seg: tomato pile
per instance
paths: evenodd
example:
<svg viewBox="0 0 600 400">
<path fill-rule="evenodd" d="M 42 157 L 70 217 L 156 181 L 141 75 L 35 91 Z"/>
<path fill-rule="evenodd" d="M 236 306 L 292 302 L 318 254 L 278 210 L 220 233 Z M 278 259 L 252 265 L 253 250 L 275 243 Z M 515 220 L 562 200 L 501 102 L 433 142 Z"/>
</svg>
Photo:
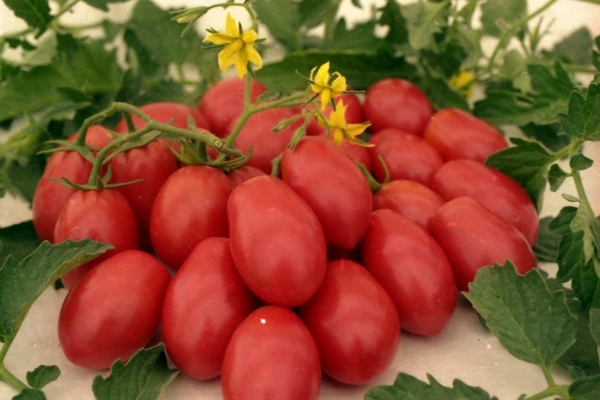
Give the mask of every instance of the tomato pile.
<svg viewBox="0 0 600 400">
<path fill-rule="evenodd" d="M 33 222 L 39 237 L 54 243 L 87 238 L 112 244 L 113 249 L 61 277 L 68 291 L 58 320 L 59 340 L 66 357 L 76 365 L 96 369 L 107 369 L 116 359 L 127 360 L 138 349 L 161 340 L 173 365 L 192 378 L 203 380 L 220 376 L 225 399 L 262 398 L 269 392 L 286 399 L 317 399 L 323 373 L 344 384 L 359 385 L 372 381 L 389 367 L 396 355 L 401 331 L 428 336 L 440 334 L 454 313 L 459 291 L 466 291 L 478 268 L 512 260 L 521 274 L 537 266 L 532 247 L 537 237 L 539 220 L 535 206 L 523 188 L 506 175 L 483 164 L 487 156 L 508 146 L 501 133 L 480 119 L 457 109 L 434 110 L 425 94 L 411 82 L 389 77 L 372 85 L 361 98 L 352 92 L 342 94 L 348 124 L 370 120 L 369 147 L 345 142 L 340 147 L 327 137 L 327 130 L 313 120 L 306 127 L 306 134 L 294 147 L 287 146 L 301 122 L 294 119 L 296 108 L 272 108 L 250 116 L 233 145 L 251 156 L 245 165 L 228 172 L 210 165 L 183 165 L 172 151 L 180 145 L 165 136 L 119 154 L 103 165 L 111 183 L 139 182 L 115 188 L 81 191 L 56 182 L 61 177 L 79 185 L 87 182 L 92 167 L 89 159 L 74 151 L 55 152 L 50 158 L 33 200 Z M 167 102 L 140 106 L 154 120 L 185 128 L 192 118 L 196 127 L 225 138 L 242 112 L 244 80 L 232 78 L 219 81 L 207 91 L 196 109 Z M 115 138 L 109 130 L 96 124 L 87 131 L 86 142 L 93 154 Z M 267 89 L 255 82 L 250 95 L 253 101 Z M 113 130 L 125 135 L 131 128 L 124 119 Z M 138 130 L 145 122 L 133 117 L 130 123 Z M 287 119 L 292 122 L 273 132 L 272 128 Z M 281 162 L 273 174 L 273 159 Z"/>
</svg>

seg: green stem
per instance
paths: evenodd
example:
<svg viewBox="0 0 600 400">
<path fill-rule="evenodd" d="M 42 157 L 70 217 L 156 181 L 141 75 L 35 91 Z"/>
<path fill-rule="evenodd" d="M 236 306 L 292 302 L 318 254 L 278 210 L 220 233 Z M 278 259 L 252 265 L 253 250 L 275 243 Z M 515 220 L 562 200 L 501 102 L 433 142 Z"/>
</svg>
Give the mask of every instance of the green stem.
<svg viewBox="0 0 600 400">
<path fill-rule="evenodd" d="M 568 389 L 569 385 L 554 385 L 538 393 L 524 398 L 523 400 L 540 400 L 545 399 L 551 397 L 558 396 L 562 399 L 569 399 Z"/>
<path fill-rule="evenodd" d="M 5 367 L 4 363 L 4 359 L 8 350 L 12 343 L 13 339 L 10 339 L 5 342 L 0 349 L 0 380 L 5 382 L 9 385 L 16 390 L 20 392 L 28 387 L 28 386 L 15 376 Z"/>
</svg>

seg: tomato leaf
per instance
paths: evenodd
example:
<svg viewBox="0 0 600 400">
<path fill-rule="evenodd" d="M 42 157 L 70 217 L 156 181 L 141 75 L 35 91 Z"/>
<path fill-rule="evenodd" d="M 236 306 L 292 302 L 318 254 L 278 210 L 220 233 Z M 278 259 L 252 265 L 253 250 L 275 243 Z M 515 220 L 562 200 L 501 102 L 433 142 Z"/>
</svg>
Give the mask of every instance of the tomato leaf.
<svg viewBox="0 0 600 400">
<path fill-rule="evenodd" d="M 4 0 L 4 2 L 14 13 L 18 17 L 22 19 L 31 27 L 39 29 L 39 34 L 41 34 L 52 20 L 52 16 L 50 14 L 50 9 L 48 0 Z"/>
<path fill-rule="evenodd" d="M 385 37 L 386 41 L 399 45 L 407 44 L 408 42 L 409 33 L 407 27 L 407 22 L 402 13 L 401 7 L 395 0 L 387 0 L 386 4 L 379 9 L 381 15 L 378 23 L 388 27 L 388 31 Z"/>
<path fill-rule="evenodd" d="M 108 11 L 108 4 L 111 3 L 121 3 L 129 1 L 130 0 L 84 0 L 84 2 L 91 6 L 99 9 L 104 11 Z"/>
<path fill-rule="evenodd" d="M 408 31 L 408 42 L 414 50 L 426 49 L 434 50 L 438 47 L 434 36 L 447 26 L 447 15 L 451 1 L 441 1 L 439 2 L 420 2 L 412 3 L 402 6 L 401 10 L 403 16 L 407 22 L 406 27 Z"/>
<path fill-rule="evenodd" d="M 17 395 L 12 398 L 12 400 L 45 400 L 47 399 L 45 395 L 41 390 L 37 389 L 26 388 Z"/>
<path fill-rule="evenodd" d="M 587 140 L 596 141 L 600 140 L 600 84 L 592 84 L 588 87 L 586 98 L 579 91 L 573 91 L 570 96 L 568 102 L 568 111 L 558 115 L 560 121 L 566 134 L 573 137 L 582 137 Z"/>
<path fill-rule="evenodd" d="M 443 386 L 431 375 L 427 374 L 428 383 L 420 380 L 417 378 L 405 373 L 399 373 L 394 381 L 393 385 L 382 385 L 371 388 L 365 395 L 365 400 L 386 400 L 401 399 L 424 400 L 438 399 L 441 400 L 457 400 L 461 399 L 478 400 L 497 400 L 497 397 L 492 397 L 486 392 L 480 388 L 470 386 L 458 379 L 454 380 L 452 388 Z"/>
<path fill-rule="evenodd" d="M 299 6 L 298 2 L 291 2 L 284 0 L 256 0 L 252 3 L 259 19 L 268 29 L 275 39 L 281 43 L 289 49 L 298 50 L 302 48 L 302 33 L 301 29 L 302 23 L 302 16 L 299 11 Z M 220 31 L 221 27 L 212 27 Z M 321 2 L 325 4 L 330 2 Z"/>
<path fill-rule="evenodd" d="M 52 366 L 40 365 L 35 370 L 27 372 L 26 376 L 27 382 L 31 387 L 37 389 L 41 389 L 48 384 L 56 380 L 60 376 L 61 372 L 57 366 L 53 365 Z"/>
<path fill-rule="evenodd" d="M 519 275 L 514 265 L 509 261 L 504 266 L 498 265 L 483 268 L 478 271 L 475 279 L 469 286 L 469 292 L 464 294 L 485 321 L 488 328 L 511 354 L 524 361 L 538 365 L 547 370 L 572 346 L 575 340 L 577 321 L 567 308 L 565 291 L 551 292 L 538 270 L 532 270 L 524 275 Z"/>
<path fill-rule="evenodd" d="M 92 389 L 97 400 L 119 400 L 123 399 L 154 400 L 158 398 L 164 389 L 178 374 L 178 370 L 168 368 L 164 345 L 160 344 L 153 347 L 139 350 L 126 364 L 119 360 L 115 361 L 111 367 L 109 376 L 104 378 L 100 375 L 96 376 L 93 382 Z"/>
<path fill-rule="evenodd" d="M 597 345 L 598 346 L 600 347 L 600 308 L 592 308 L 589 313 L 590 319 L 590 326 L 591 334 L 593 338 Z"/>
<path fill-rule="evenodd" d="M 592 61 L 592 55 L 591 50 L 593 46 L 593 40 L 590 31 L 585 27 L 581 27 L 572 32 L 572 33 L 555 44 L 553 48 L 553 54 L 561 59 L 574 64 L 589 65 Z"/>
<path fill-rule="evenodd" d="M 554 231 L 550 230 L 549 226 L 553 218 L 554 217 L 545 217 L 540 219 L 540 223 L 538 235 L 536 242 L 533 247 L 536 257 L 538 261 L 556 263 L 561 236 Z"/>
<path fill-rule="evenodd" d="M 570 400 L 592 400 L 600 398 L 600 376 L 592 376 L 590 377 L 583 378 L 573 382 L 569 388 Z"/>
<path fill-rule="evenodd" d="M 42 242 L 36 250 L 19 262 L 11 254 L 6 258 L 0 270 L 0 342 L 5 342 L 14 338 L 32 304 L 47 287 L 69 270 L 96 257 L 111 247 L 110 245 L 102 244 L 87 239 L 82 241 L 74 242 L 69 240 L 53 246 L 48 242 Z"/>
<path fill-rule="evenodd" d="M 482 14 L 481 21 L 485 32 L 491 36 L 500 37 L 507 27 L 527 15 L 527 0 L 487 0 L 482 4 L 481 9 Z"/>
</svg>

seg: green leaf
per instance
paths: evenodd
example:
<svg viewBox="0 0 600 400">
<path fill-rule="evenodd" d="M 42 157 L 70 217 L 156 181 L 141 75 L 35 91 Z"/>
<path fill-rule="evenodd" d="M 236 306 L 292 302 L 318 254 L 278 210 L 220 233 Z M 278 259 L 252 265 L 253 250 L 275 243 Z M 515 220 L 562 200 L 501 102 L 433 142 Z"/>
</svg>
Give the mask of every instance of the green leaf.
<svg viewBox="0 0 600 400">
<path fill-rule="evenodd" d="M 481 21 L 485 32 L 491 36 L 500 37 L 507 27 L 527 15 L 527 0 L 487 0 L 481 6 L 481 13 L 482 11 Z"/>
<path fill-rule="evenodd" d="M 423 400 L 462 400 L 466 399 L 473 400 L 497 400 L 497 397 L 492 397 L 481 388 L 470 386 L 458 379 L 454 380 L 452 388 L 443 386 L 431 375 L 427 374 L 428 383 L 420 380 L 417 378 L 405 373 L 399 373 L 394 381 L 393 385 L 382 385 L 371 388 L 365 395 L 365 400 L 393 400 L 400 399 Z"/>
<path fill-rule="evenodd" d="M 69 270 L 98 256 L 113 246 L 97 243 L 89 239 L 77 242 L 69 240 L 53 246 L 48 242 L 44 242 L 31 254 L 19 262 L 12 255 L 6 258 L 0 270 L 0 342 L 5 342 L 14 338 L 32 304 L 47 287 Z"/>
<path fill-rule="evenodd" d="M 302 16 L 298 9 L 298 3 L 285 0 L 255 0 L 251 3 L 257 14 L 259 20 L 266 26 L 273 37 L 287 48 L 291 50 L 299 50 L 302 46 L 302 33 L 301 29 L 302 23 Z M 330 2 L 321 2 L 325 4 Z"/>
<path fill-rule="evenodd" d="M 400 4 L 393 0 L 387 0 L 386 4 L 378 10 L 381 14 L 378 24 L 388 27 L 388 31 L 385 37 L 386 41 L 399 45 L 408 43 L 409 33 L 407 27 L 407 22 L 402 13 Z"/>
<path fill-rule="evenodd" d="M 574 91 L 571 94 L 568 101 L 568 112 L 559 114 L 559 119 L 567 135 L 574 137 L 582 137 L 587 140 L 597 141 L 600 140 L 600 84 L 591 84 L 588 89 L 586 98 L 580 92 Z"/>
<path fill-rule="evenodd" d="M 550 189 L 554 192 L 558 190 L 566 178 L 569 177 L 569 174 L 562 170 L 558 164 L 553 164 L 550 168 L 548 174 L 548 180 L 550 185 Z"/>
<path fill-rule="evenodd" d="M 595 400 L 600 398 L 600 376 L 593 376 L 589 377 L 583 378 L 572 383 L 569 388 L 570 400 Z"/>
<path fill-rule="evenodd" d="M 22 19 L 31 27 L 39 29 L 40 33 L 44 31 L 49 23 L 53 20 L 50 14 L 50 8 L 47 0 L 4 0 L 4 2 L 14 13 L 18 17 Z"/>
<path fill-rule="evenodd" d="M 332 15 L 336 15 L 342 1 L 304 0 L 299 0 L 297 9 L 300 14 L 301 23 L 303 30 L 309 30 L 323 24 L 325 19 Z M 290 8 L 290 4 L 288 1 L 285 6 L 286 8 Z M 277 10 L 280 11 L 284 10 L 284 8 Z M 269 2 L 273 4 L 272 0 Z"/>
<path fill-rule="evenodd" d="M 439 33 L 443 27 L 447 27 L 447 14 L 449 10 L 450 1 L 442 1 L 438 2 L 420 2 L 408 4 L 401 7 L 402 14 L 407 23 L 406 25 L 408 32 L 409 43 L 414 50 L 426 49 L 434 49 L 438 47 L 435 41 L 435 34 Z"/>
<path fill-rule="evenodd" d="M 511 354 L 524 361 L 539 365 L 546 371 L 571 347 L 575 340 L 577 321 L 567 308 L 565 293 L 562 291 L 551 293 L 540 273 L 534 269 L 523 275 L 519 275 L 514 265 L 509 260 L 504 266 L 498 265 L 483 268 L 478 271 L 475 279 L 469 286 L 469 292 L 464 294 L 485 321 L 488 328 Z"/>
<path fill-rule="evenodd" d="M 559 42 L 554 45 L 553 54 L 566 61 L 575 64 L 586 65 L 592 63 L 592 55 L 591 50 L 593 46 L 593 41 L 590 31 L 585 27 L 580 27 Z"/>
<path fill-rule="evenodd" d="M 538 261 L 552 263 L 556 262 L 561 236 L 548 228 L 553 218 L 554 217 L 545 217 L 540 219 L 540 222 L 538 236 L 536 242 L 533 247 L 534 252 Z"/>
<path fill-rule="evenodd" d="M 45 395 L 41 390 L 37 389 L 26 388 L 20 393 L 12 398 L 12 400 L 45 400 L 47 399 Z"/>
<path fill-rule="evenodd" d="M 56 380 L 61 374 L 60 370 L 57 366 L 53 365 L 52 366 L 40 365 L 35 370 L 27 372 L 26 376 L 27 382 L 32 388 L 41 389 L 48 384 Z"/>
<path fill-rule="evenodd" d="M 121 3 L 129 1 L 130 0 L 84 0 L 84 2 L 91 6 L 99 9 L 104 11 L 108 11 L 108 4 L 111 3 Z"/>
<path fill-rule="evenodd" d="M 600 347 L 600 308 L 592 308 L 589 313 L 590 321 L 590 328 L 591 334 L 598 347 Z"/>
<path fill-rule="evenodd" d="M 562 132 L 562 128 L 558 122 L 546 125 L 539 125 L 531 123 L 521 126 L 520 127 L 521 131 L 529 138 L 533 138 L 552 151 L 556 152 L 569 145 L 571 139 Z"/>
<path fill-rule="evenodd" d="M 589 168 L 593 165 L 594 161 L 590 159 L 583 155 L 583 154 L 580 153 L 575 155 L 571 158 L 569 162 L 570 166 L 573 170 L 581 171 Z"/>
<path fill-rule="evenodd" d="M 40 240 L 35 231 L 32 221 L 27 221 L 17 224 L 16 224 L 0 229 L 0 265 L 3 265 L 6 259 L 9 255 L 8 251 L 10 251 L 10 255 L 17 260 L 21 260 L 34 251 L 40 244 Z"/>
<path fill-rule="evenodd" d="M 163 344 L 147 349 L 141 349 L 125 364 L 118 359 L 111 367 L 110 375 L 104 379 L 100 374 L 94 378 L 92 389 L 96 400 L 120 400 L 125 399 L 148 400 L 154 400 L 158 398 L 164 389 L 177 375 L 178 371 L 168 367 Z"/>
<path fill-rule="evenodd" d="M 374 34 L 376 27 L 375 21 L 369 21 L 362 23 L 357 23 L 352 29 L 348 29 L 344 18 L 341 18 L 336 25 L 331 42 L 331 46 L 325 45 L 325 49 L 337 50 L 360 51 L 366 51 L 371 52 L 377 49 L 383 49 L 388 45 L 383 39 L 377 38 Z"/>
</svg>

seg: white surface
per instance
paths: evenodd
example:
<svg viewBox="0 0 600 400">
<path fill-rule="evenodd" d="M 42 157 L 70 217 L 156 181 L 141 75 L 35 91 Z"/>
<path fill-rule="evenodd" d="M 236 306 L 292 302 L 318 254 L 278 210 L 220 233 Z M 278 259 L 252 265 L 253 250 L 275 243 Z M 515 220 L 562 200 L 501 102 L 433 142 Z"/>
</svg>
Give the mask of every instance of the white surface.
<svg viewBox="0 0 600 400">
<path fill-rule="evenodd" d="M 491 394 L 503 399 L 515 399 L 522 393 L 534 394 L 546 387 L 545 381 L 538 367 L 519 361 L 502 348 L 495 338 L 481 327 L 474 311 L 465 300 L 461 299 L 455 314 L 444 332 L 434 338 L 425 338 L 403 333 L 397 357 L 389 370 L 370 385 L 353 387 L 337 384 L 324 377 L 320 399 L 326 400 L 341 399 L 347 400 L 362 399 L 366 390 L 375 384 L 391 384 L 398 372 L 406 372 L 424 380 L 428 372 L 443 384 L 451 385 L 453 379 L 458 378 L 473 386 L 481 386 Z M 46 387 L 45 391 L 49 400 L 92 400 L 91 383 L 97 371 L 89 371 L 72 365 L 64 358 L 57 337 L 56 326 L 57 316 L 66 291 L 48 289 L 34 305 L 5 361 L 8 369 L 24 380 L 26 372 L 41 364 L 58 365 L 62 372 L 61 378 Z M 550 14 L 558 18 L 553 28 L 554 35 L 558 37 L 587 21 L 596 34 L 600 33 L 596 25 L 592 26 L 600 17 L 600 8 L 582 2 L 562 1 L 553 8 Z M 180 375 L 166 390 L 160 400 L 180 400 L 221 399 L 219 381 L 199 382 Z M 30 219 L 31 215 L 27 206 L 18 200 L 8 196 L 0 201 L 0 227 Z M 596 209 L 596 214 L 600 213 L 600 164 L 596 163 L 593 168 L 585 172 L 585 183 Z M 0 34 L 14 31 L 21 26 L 0 1 Z M 547 201 L 543 214 L 554 215 L 564 203 L 558 194 L 552 194 Z M 0 382 L 0 400 L 7 400 L 16 394 L 10 387 Z M 207 2 L 161 0 L 161 4 L 170 6 L 207 4 Z M 352 7 L 349 0 L 344 1 L 344 12 L 356 19 L 363 17 L 357 9 Z M 600 161 L 600 144 L 586 148 L 586 155 Z M 122 15 L 127 6 L 117 5 L 111 7 L 115 16 Z M 557 370 L 557 381 L 568 382 L 568 376 Z M 572 186 L 567 186 L 560 191 L 574 193 Z M 221 22 L 215 19 L 214 24 L 208 21 L 207 25 L 220 26 Z M 556 267 L 543 265 L 552 272 Z M 540 0 L 529 4 L 543 4 Z M 80 7 L 87 13 L 91 9 Z M 384 1 L 372 1 L 380 5 Z"/>
</svg>

